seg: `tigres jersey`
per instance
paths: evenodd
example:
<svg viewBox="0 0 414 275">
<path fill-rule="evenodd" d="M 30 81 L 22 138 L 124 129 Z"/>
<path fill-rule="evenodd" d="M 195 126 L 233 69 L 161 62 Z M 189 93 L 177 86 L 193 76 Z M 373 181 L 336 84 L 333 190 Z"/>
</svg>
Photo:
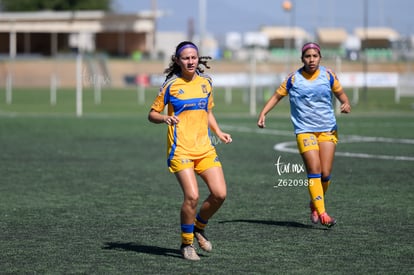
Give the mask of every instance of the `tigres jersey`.
<svg viewBox="0 0 414 275">
<path fill-rule="evenodd" d="M 210 154 L 215 151 L 209 136 L 208 117 L 208 110 L 214 107 L 212 88 L 212 82 L 209 76 L 202 74 L 197 74 L 193 80 L 187 81 L 177 75 L 169 79 L 163 84 L 157 97 L 153 103 L 151 108 L 158 112 L 162 112 L 167 105 L 168 107 L 168 116 L 176 115 L 179 119 L 179 124 L 168 126 L 167 143 L 167 149 L 168 161 L 172 159 L 200 159 Z"/>
</svg>

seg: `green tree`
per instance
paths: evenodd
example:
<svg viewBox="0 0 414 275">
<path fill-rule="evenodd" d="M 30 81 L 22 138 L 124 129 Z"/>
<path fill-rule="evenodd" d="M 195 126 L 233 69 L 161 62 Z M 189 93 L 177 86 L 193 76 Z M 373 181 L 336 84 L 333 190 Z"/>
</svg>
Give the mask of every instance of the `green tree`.
<svg viewBox="0 0 414 275">
<path fill-rule="evenodd" d="M 111 10 L 113 0 L 0 0 L 1 7 L 3 11 L 29 11 L 52 10 L 56 11 L 77 10 L 102 10 L 107 11 Z"/>
</svg>

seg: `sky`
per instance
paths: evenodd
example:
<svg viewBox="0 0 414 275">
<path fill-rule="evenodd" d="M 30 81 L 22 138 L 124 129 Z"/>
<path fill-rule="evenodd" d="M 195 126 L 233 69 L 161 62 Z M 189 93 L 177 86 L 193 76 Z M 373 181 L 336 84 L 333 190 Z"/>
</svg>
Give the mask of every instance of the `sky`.
<svg viewBox="0 0 414 275">
<path fill-rule="evenodd" d="M 344 27 L 351 35 L 355 28 L 367 26 L 372 27 L 391 27 L 404 36 L 414 35 L 414 21 L 412 13 L 414 9 L 414 0 L 291 0 L 294 8 L 290 11 L 285 11 L 282 7 L 283 0 L 114 0 L 114 11 L 125 13 L 137 13 L 151 10 L 155 2 L 158 9 L 166 14 L 157 20 L 157 31 L 188 31 L 189 22 L 193 20 L 196 35 L 205 24 L 204 31 L 214 35 L 222 35 L 229 32 L 258 32 L 261 26 L 286 26 L 293 25 L 303 28 L 309 33 L 314 34 L 316 29 L 322 27 Z M 204 1 L 206 8 L 201 14 L 199 6 Z M 200 20 L 200 14 L 205 20 Z"/>
</svg>

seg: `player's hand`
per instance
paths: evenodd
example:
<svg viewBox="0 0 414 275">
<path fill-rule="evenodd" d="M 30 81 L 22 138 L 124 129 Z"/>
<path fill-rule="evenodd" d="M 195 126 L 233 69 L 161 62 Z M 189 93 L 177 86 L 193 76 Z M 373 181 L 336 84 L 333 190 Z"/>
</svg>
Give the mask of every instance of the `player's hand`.
<svg viewBox="0 0 414 275">
<path fill-rule="evenodd" d="M 351 112 L 351 108 L 350 104 L 346 103 L 342 104 L 340 108 L 342 114 L 343 113 L 349 113 Z"/>
<path fill-rule="evenodd" d="M 179 123 L 179 118 L 175 116 L 166 116 L 164 120 L 164 122 L 168 125 L 174 125 Z"/>
<path fill-rule="evenodd" d="M 232 140 L 231 135 L 226 133 L 221 133 L 223 134 L 219 136 L 220 140 L 226 144 L 228 144 L 232 142 Z"/>
<path fill-rule="evenodd" d="M 265 125 L 265 116 L 260 116 L 258 120 L 257 125 L 259 128 L 263 128 L 267 127 Z"/>
</svg>

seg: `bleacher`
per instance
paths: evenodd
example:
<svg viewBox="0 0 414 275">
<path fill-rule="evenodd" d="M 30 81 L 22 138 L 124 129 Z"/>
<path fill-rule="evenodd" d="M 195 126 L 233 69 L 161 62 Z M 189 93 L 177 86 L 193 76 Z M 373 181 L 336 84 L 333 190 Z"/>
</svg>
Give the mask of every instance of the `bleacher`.
<svg viewBox="0 0 414 275">
<path fill-rule="evenodd" d="M 393 53 L 391 49 L 383 48 L 367 48 L 369 49 L 365 49 L 364 52 L 366 55 L 368 61 L 389 61 L 393 60 Z"/>
<path fill-rule="evenodd" d="M 287 59 L 287 57 L 293 58 L 297 58 L 296 59 L 300 57 L 300 51 L 297 49 L 274 48 L 273 48 L 270 51 L 270 55 L 272 60 L 277 61 L 283 61 Z M 346 58 L 346 53 L 345 49 L 341 48 L 337 48 L 335 49 L 324 49 L 322 50 L 322 54 L 323 58 L 328 59 L 334 59 L 338 57 L 342 58 Z"/>
<path fill-rule="evenodd" d="M 277 48 L 272 48 L 270 51 L 270 59 L 273 61 L 278 61 L 282 62 L 286 60 L 288 58 L 299 58 L 300 52 L 296 49 Z"/>
</svg>

